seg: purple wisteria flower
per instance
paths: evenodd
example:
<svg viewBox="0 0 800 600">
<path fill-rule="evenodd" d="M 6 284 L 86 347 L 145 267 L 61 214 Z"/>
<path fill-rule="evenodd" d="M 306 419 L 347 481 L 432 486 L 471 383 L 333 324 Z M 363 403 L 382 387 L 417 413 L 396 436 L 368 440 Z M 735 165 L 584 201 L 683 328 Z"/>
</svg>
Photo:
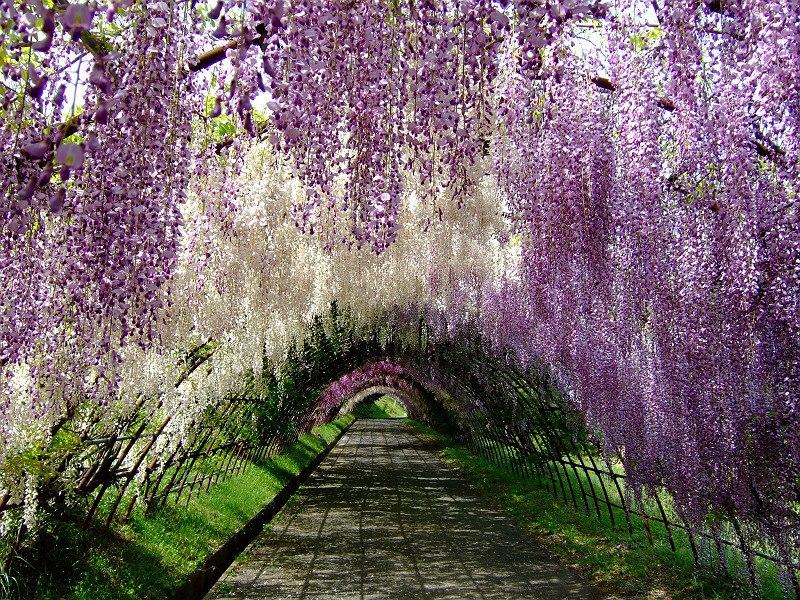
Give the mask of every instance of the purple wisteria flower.
<svg viewBox="0 0 800 600">
<path fill-rule="evenodd" d="M 64 29 L 71 34 L 72 38 L 77 40 L 83 32 L 89 30 L 91 27 L 94 15 L 94 11 L 88 4 L 78 3 L 73 3 L 68 6 L 60 18 Z"/>
<path fill-rule="evenodd" d="M 210 0 L 208 15 L 181 2 L 131 2 L 110 0 L 108 45 L 90 35 L 97 3 L 0 2 L 9 58 L 2 66 L 0 148 L 0 265 L 0 399 L 16 397 L 7 383 L 15 373 L 30 373 L 32 415 L 71 409 L 66 398 L 85 400 L 120 375 L 113 349 L 137 343 L 143 352 L 157 348 L 171 302 L 179 260 L 208 264 L 214 244 L 264 254 L 265 269 L 295 249 L 240 229 L 234 213 L 242 195 L 300 188 L 280 213 L 332 254 L 348 252 L 359 270 L 357 247 L 371 249 L 377 265 L 394 249 L 421 273 L 400 303 L 418 302 L 436 338 L 478 333 L 485 346 L 528 364 L 545 365 L 611 452 L 622 454 L 631 488 L 670 491 L 681 514 L 698 523 L 711 511 L 739 516 L 778 545 L 800 541 L 800 527 L 791 528 L 800 476 L 800 226 L 797 207 L 800 176 L 800 13 L 797 0 L 750 0 L 746 3 L 667 0 L 654 3 L 648 23 L 599 3 L 468 0 L 371 1 L 263 0 L 235 3 Z M 473 208 L 503 219 L 500 249 L 454 245 L 444 258 L 421 236 L 470 231 Z M 255 146 L 270 142 L 270 160 L 260 160 L 267 183 L 248 181 Z M 595 52 L 575 33 L 589 16 L 602 52 Z M 387 367 L 365 375 L 400 385 L 401 375 Z M 398 245 L 400 221 L 409 211 L 420 217 Z M 357 375 L 330 388 L 334 399 L 358 384 Z M 228 273 L 216 273 L 220 289 L 241 273 L 233 260 Z M 222 333 L 231 314 L 221 309 L 212 321 Z M 214 94 L 210 117 L 227 114 L 223 124 L 206 120 L 208 94 Z M 322 265 L 299 264 L 297 272 L 323 272 Z M 263 119 L 254 108 L 263 97 L 269 100 Z M 490 278 L 477 266 L 497 262 Z M 253 339 L 274 339 L 273 332 L 256 331 Z M 205 201 L 192 204 L 197 187 Z"/>
<path fill-rule="evenodd" d="M 31 158 L 38 159 L 42 159 L 47 155 L 51 148 L 50 142 L 42 141 L 26 144 L 23 148 L 23 152 Z"/>
<path fill-rule="evenodd" d="M 84 159 L 84 150 L 80 145 L 68 142 L 65 142 L 60 145 L 56 151 L 56 161 L 65 168 L 72 170 L 80 169 L 83 165 Z"/>
</svg>

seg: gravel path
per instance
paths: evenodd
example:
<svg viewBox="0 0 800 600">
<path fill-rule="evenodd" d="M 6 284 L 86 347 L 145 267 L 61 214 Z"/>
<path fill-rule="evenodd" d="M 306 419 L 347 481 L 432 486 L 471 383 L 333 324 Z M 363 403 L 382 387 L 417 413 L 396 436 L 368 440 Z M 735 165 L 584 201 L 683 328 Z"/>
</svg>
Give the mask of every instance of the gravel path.
<svg viewBox="0 0 800 600">
<path fill-rule="evenodd" d="M 268 529 L 263 532 L 212 589 L 206 599 L 390 599 L 584 599 L 605 597 L 574 571 L 568 568 L 468 485 L 459 470 L 442 462 L 435 449 L 399 420 L 360 420 L 355 423 Z"/>
</svg>

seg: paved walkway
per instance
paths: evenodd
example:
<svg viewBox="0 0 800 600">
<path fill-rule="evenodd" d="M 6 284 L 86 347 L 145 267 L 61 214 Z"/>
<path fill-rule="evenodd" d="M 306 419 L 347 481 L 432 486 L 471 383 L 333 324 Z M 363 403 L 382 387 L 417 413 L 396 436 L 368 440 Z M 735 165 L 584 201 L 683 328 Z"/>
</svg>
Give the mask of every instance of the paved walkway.
<svg viewBox="0 0 800 600">
<path fill-rule="evenodd" d="M 458 470 L 444 463 L 430 446 L 399 420 L 359 420 L 354 424 L 267 531 L 263 532 L 213 588 L 206 599 L 390 599 L 584 599 L 604 597 L 573 571 L 559 563 L 546 549 L 532 540 L 505 515 L 471 489 Z"/>
</svg>

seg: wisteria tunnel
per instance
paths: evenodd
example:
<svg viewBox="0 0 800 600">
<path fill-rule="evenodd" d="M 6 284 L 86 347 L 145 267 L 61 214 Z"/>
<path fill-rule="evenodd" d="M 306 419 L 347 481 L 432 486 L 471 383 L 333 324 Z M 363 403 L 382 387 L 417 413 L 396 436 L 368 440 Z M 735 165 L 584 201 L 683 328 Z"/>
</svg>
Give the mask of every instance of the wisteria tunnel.
<svg viewBox="0 0 800 600">
<path fill-rule="evenodd" d="M 0 598 L 800 598 L 800 0 L 0 0 Z"/>
</svg>

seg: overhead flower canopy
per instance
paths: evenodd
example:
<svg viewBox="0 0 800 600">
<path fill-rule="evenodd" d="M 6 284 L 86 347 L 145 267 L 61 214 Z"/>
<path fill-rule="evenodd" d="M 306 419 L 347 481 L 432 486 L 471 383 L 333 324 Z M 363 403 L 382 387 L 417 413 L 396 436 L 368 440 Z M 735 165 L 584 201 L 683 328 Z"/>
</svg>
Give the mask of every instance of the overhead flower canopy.
<svg viewBox="0 0 800 600">
<path fill-rule="evenodd" d="M 730 502 L 744 515 L 766 497 L 790 504 L 800 475 L 800 13 L 800 0 L 566 0 L 185 0 L 70 3 L 65 0 L 1 0 L 0 5 L 0 187 L 0 461 L 49 436 L 87 400 L 114 416 L 143 396 L 186 412 L 236 389 L 266 354 L 275 365 L 334 300 L 367 332 L 409 313 L 427 321 L 440 340 L 469 330 L 493 352 L 519 364 L 545 363 L 609 448 L 622 449 L 638 483 L 671 490 L 696 513 Z M 180 353 L 209 339 L 219 344 L 214 373 L 190 393 L 174 387 Z"/>
</svg>

